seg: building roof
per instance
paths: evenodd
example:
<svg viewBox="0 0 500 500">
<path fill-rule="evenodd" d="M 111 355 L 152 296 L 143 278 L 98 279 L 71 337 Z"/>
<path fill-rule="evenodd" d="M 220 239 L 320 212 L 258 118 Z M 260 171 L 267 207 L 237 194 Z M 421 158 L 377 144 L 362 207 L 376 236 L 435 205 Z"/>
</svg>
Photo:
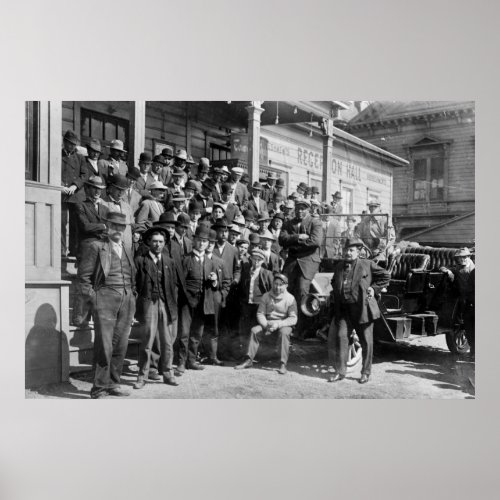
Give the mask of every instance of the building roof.
<svg viewBox="0 0 500 500">
<path fill-rule="evenodd" d="M 349 126 L 371 123 L 377 123 L 405 118 L 416 117 L 430 115 L 441 115 L 445 116 L 448 113 L 453 114 L 464 110 L 475 109 L 475 101 L 377 101 L 369 105 L 369 106 L 349 121 Z"/>
</svg>

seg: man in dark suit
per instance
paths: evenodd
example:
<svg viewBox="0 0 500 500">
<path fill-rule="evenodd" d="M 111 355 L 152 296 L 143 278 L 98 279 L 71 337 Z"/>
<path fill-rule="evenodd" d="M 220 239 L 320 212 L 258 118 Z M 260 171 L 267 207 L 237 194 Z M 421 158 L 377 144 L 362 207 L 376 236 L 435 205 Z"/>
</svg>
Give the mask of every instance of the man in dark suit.
<svg viewBox="0 0 500 500">
<path fill-rule="evenodd" d="M 214 202 L 212 198 L 212 193 L 213 185 L 210 180 L 206 179 L 201 185 L 201 192 L 194 195 L 193 200 L 197 202 L 202 204 L 203 208 L 202 213 L 202 218 L 208 218 L 212 212 Z"/>
<path fill-rule="evenodd" d="M 187 236 L 187 232 L 190 226 L 190 217 L 184 213 L 180 213 L 177 218 L 176 223 L 174 235 L 171 241 L 173 246 L 174 245 L 178 246 L 182 259 L 192 251 L 192 242 Z"/>
<path fill-rule="evenodd" d="M 85 197 L 83 186 L 84 181 L 87 177 L 86 161 L 84 156 L 76 152 L 76 147 L 78 143 L 78 136 L 71 130 L 67 130 L 63 139 L 61 174 L 62 196 L 61 203 L 61 250 L 63 256 L 72 255 L 76 256 L 78 244 L 76 213 L 76 204 L 84 201 Z"/>
<path fill-rule="evenodd" d="M 243 169 L 240 167 L 233 167 L 231 170 L 231 176 L 228 180 L 228 182 L 233 188 L 231 199 L 230 201 L 238 206 L 242 210 L 247 208 L 248 199 L 249 195 L 248 190 L 246 186 L 240 182 L 240 180 L 243 174 Z"/>
<path fill-rule="evenodd" d="M 336 373 L 329 377 L 329 382 L 334 382 L 344 379 L 346 374 L 349 343 L 349 335 L 354 328 L 362 346 L 362 366 L 360 383 L 366 383 L 370 377 L 373 353 L 373 323 L 381 314 L 375 297 L 381 290 L 389 285 L 390 273 L 376 265 L 373 261 L 359 258 L 359 253 L 364 244 L 359 238 L 347 239 L 344 250 L 344 259 L 336 264 L 332 280 L 333 310 L 334 315 L 329 330 L 328 345 L 329 357 L 335 368 Z"/>
<path fill-rule="evenodd" d="M 108 184 L 110 183 L 114 175 L 118 175 L 126 176 L 128 170 L 128 166 L 123 160 L 123 154 L 127 153 L 121 140 L 116 139 L 111 141 L 110 146 L 110 154 L 107 160 L 99 160 L 98 163 L 100 176 L 105 179 Z"/>
<path fill-rule="evenodd" d="M 134 388 L 141 389 L 145 386 L 145 380 L 149 375 L 152 349 L 156 336 L 158 336 L 160 346 L 161 364 L 159 371 L 162 375 L 164 383 L 174 386 L 178 385 L 173 373 L 173 351 L 175 339 L 177 333 L 175 329 L 177 316 L 177 288 L 179 284 L 176 267 L 173 259 L 164 254 L 163 250 L 167 236 L 166 231 L 157 227 L 147 230 L 142 237 L 149 248 L 148 253 L 136 256 L 135 263 L 137 271 L 136 280 L 136 286 L 138 295 L 136 316 L 144 325 L 139 355 L 139 372 Z"/>
<path fill-rule="evenodd" d="M 272 246 L 275 240 L 274 236 L 269 230 L 265 230 L 262 234 L 259 234 L 260 240 L 260 245 L 261 249 L 264 254 L 265 258 L 265 268 L 273 273 L 277 272 L 281 272 L 280 258 L 277 254 L 272 251 Z"/>
<path fill-rule="evenodd" d="M 262 197 L 262 185 L 258 182 L 254 182 L 251 189 L 251 195 L 249 198 L 247 205 L 248 210 L 250 210 L 260 215 L 264 212 L 267 212 L 268 210 L 266 201 Z"/>
<path fill-rule="evenodd" d="M 276 174 L 273 172 L 269 172 L 267 178 L 266 182 L 263 186 L 263 190 L 262 197 L 268 204 L 273 201 L 273 197 L 276 191 L 275 186 L 277 178 Z"/>
<path fill-rule="evenodd" d="M 142 152 L 139 157 L 138 166 L 140 174 L 139 178 L 136 181 L 135 185 L 138 192 L 143 195 L 149 192 L 150 187 L 155 180 L 151 173 L 151 168 L 152 162 L 151 155 L 146 152 Z"/>
<path fill-rule="evenodd" d="M 222 271 L 213 260 L 206 258 L 205 252 L 208 245 L 209 229 L 204 225 L 199 225 L 196 231 L 194 239 L 192 252 L 184 258 L 183 265 L 186 288 L 186 301 L 180 305 L 180 327 L 181 333 L 179 341 L 179 361 L 177 367 L 177 375 L 182 375 L 186 368 L 196 370 L 204 369 L 203 365 L 197 362 L 198 347 L 203 335 L 205 322 L 214 316 L 218 309 L 216 302 L 221 295 L 216 293 L 222 291 Z"/>
<path fill-rule="evenodd" d="M 99 140 L 91 138 L 89 142 L 86 147 L 87 151 L 87 155 L 85 164 L 86 168 L 86 177 L 87 179 L 92 176 L 99 176 L 99 171 L 98 162 L 101 152 L 101 145 Z"/>
<path fill-rule="evenodd" d="M 322 224 L 319 218 L 314 218 L 309 214 L 310 205 L 307 200 L 299 199 L 295 205 L 295 219 L 285 221 L 279 237 L 279 243 L 287 253 L 287 258 L 284 264 L 283 273 L 289 278 L 289 289 L 294 296 L 299 307 L 299 315 L 296 330 L 298 338 L 304 338 L 306 320 L 300 308 L 302 298 L 309 293 L 310 283 L 319 269 L 320 260 L 320 246 L 323 240 L 323 231 Z"/>
<path fill-rule="evenodd" d="M 240 215 L 241 213 L 237 205 L 231 202 L 230 200 L 233 195 L 234 189 L 229 183 L 224 183 L 222 186 L 221 196 L 218 205 L 222 206 L 224 210 L 224 215 L 229 225 L 231 225 L 236 216 Z"/>
<path fill-rule="evenodd" d="M 95 332 L 94 350 L 95 372 L 94 382 L 90 394 L 93 399 L 101 398 L 108 394 L 115 396 L 126 396 L 130 394 L 120 389 L 120 379 L 136 305 L 135 294 L 135 268 L 133 258 L 127 247 L 123 245 L 123 235 L 127 225 L 126 215 L 118 212 L 109 212 L 106 218 L 108 233 L 106 241 L 95 241 L 90 244 L 89 249 L 82 258 L 80 273 L 82 294 L 92 301 Z"/>
</svg>

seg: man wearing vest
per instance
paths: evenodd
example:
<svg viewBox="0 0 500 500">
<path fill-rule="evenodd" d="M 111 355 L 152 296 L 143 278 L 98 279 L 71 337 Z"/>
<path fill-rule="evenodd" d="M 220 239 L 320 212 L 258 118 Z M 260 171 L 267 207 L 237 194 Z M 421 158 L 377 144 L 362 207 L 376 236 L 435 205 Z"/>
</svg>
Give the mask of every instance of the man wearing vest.
<svg viewBox="0 0 500 500">
<path fill-rule="evenodd" d="M 329 377 L 329 382 L 336 382 L 344 379 L 346 374 L 349 343 L 349 335 L 354 328 L 362 346 L 362 366 L 360 383 L 367 383 L 371 372 L 373 352 L 373 325 L 375 320 L 379 318 L 381 314 L 375 297 L 381 290 L 389 285 L 390 273 L 380 267 L 371 260 L 359 258 L 360 249 L 364 246 L 363 242 L 359 237 L 346 240 L 344 255 L 344 259 L 336 264 L 332 281 L 332 289 L 334 308 L 334 316 L 329 329 L 328 346 L 329 357 L 335 368 L 336 373 Z"/>
<path fill-rule="evenodd" d="M 126 214 L 109 212 L 105 219 L 108 230 L 106 241 L 93 241 L 82 259 L 80 274 L 82 293 L 92 301 L 95 330 L 94 355 L 95 363 L 95 373 L 94 382 L 90 395 L 93 400 L 109 395 L 118 396 L 126 396 L 130 394 L 120 389 L 120 378 L 136 306 L 135 293 L 135 266 L 129 249 L 123 245 L 123 235 L 127 226 Z"/>
<path fill-rule="evenodd" d="M 139 372 L 134 388 L 141 389 L 145 386 L 145 380 L 149 375 L 152 348 L 157 334 L 159 338 L 161 359 L 161 365 L 159 371 L 163 376 L 163 383 L 174 386 L 178 385 L 173 373 L 173 348 L 176 336 L 177 302 L 177 289 L 179 285 L 176 268 L 173 259 L 162 253 L 167 237 L 166 230 L 154 226 L 143 234 L 143 239 L 149 248 L 148 253 L 137 256 L 135 262 L 137 273 L 136 285 L 138 293 L 136 317 L 144 324 L 142 340 L 139 355 Z"/>
</svg>

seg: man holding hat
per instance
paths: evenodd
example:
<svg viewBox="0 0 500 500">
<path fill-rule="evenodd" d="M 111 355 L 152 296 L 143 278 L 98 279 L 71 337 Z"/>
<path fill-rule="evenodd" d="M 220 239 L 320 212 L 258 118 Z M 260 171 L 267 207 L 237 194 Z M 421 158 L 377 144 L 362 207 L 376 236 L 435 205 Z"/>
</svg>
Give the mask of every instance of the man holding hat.
<svg viewBox="0 0 500 500">
<path fill-rule="evenodd" d="M 178 375 L 182 375 L 186 368 L 201 371 L 204 367 L 197 362 L 198 347 L 202 337 L 206 321 L 214 317 L 219 308 L 217 301 L 221 300 L 223 283 L 222 282 L 222 268 L 217 265 L 214 260 L 207 258 L 205 254 L 209 241 L 209 229 L 204 225 L 200 224 L 196 230 L 191 253 L 184 258 L 183 265 L 186 288 L 186 301 L 181 304 L 179 351 L 179 360 L 177 368 Z"/>
<path fill-rule="evenodd" d="M 261 183 L 256 181 L 252 186 L 251 191 L 251 195 L 249 198 L 247 205 L 248 209 L 259 214 L 269 211 L 268 210 L 266 201 L 262 197 L 262 193 L 263 189 Z"/>
<path fill-rule="evenodd" d="M 329 358 L 337 373 L 329 377 L 329 382 L 336 382 L 344 379 L 346 375 L 350 332 L 355 329 L 362 347 L 362 365 L 360 383 L 368 382 L 371 372 L 373 352 L 373 323 L 381 315 L 375 295 L 390 284 L 390 273 L 380 267 L 371 260 L 359 258 L 359 252 L 364 245 L 362 240 L 356 237 L 347 240 L 344 249 L 344 259 L 336 264 L 332 280 L 333 310 L 333 318 L 329 329 L 328 346 Z"/>
<path fill-rule="evenodd" d="M 136 270 L 130 250 L 123 243 L 123 236 L 128 224 L 126 215 L 118 212 L 109 212 L 106 217 L 107 237 L 105 241 L 93 241 L 82 257 L 80 273 L 82 295 L 92 302 L 95 332 L 94 349 L 95 375 L 90 395 L 93 400 L 107 395 L 120 396 L 130 395 L 120 388 L 120 379 L 136 304 L 135 276 Z"/>
<path fill-rule="evenodd" d="M 456 264 L 451 270 L 443 266 L 439 270 L 445 273 L 452 284 L 453 291 L 459 298 L 457 316 L 462 319 L 466 337 L 470 347 L 470 353 L 473 359 L 475 358 L 475 265 L 471 258 L 471 251 L 467 248 L 460 248 L 455 252 L 454 257 Z"/>
<path fill-rule="evenodd" d="M 278 373 L 283 375 L 287 373 L 286 367 L 289 355 L 290 337 L 292 331 L 292 327 L 296 325 L 297 321 L 297 304 L 295 298 L 287 291 L 288 279 L 284 274 L 275 273 L 273 277 L 273 283 L 271 291 L 267 292 L 263 295 L 258 307 L 257 314 L 257 319 L 258 325 L 251 329 L 247 355 L 247 359 L 241 364 L 236 366 L 235 369 L 243 369 L 252 367 L 254 358 L 258 351 L 260 342 L 265 336 L 274 335 L 278 336 L 278 343 L 280 354 L 280 365 Z"/>
<path fill-rule="evenodd" d="M 111 141 L 109 148 L 110 148 L 110 153 L 107 160 L 99 160 L 98 164 L 99 168 L 99 172 L 103 175 L 108 185 L 111 181 L 111 177 L 118 174 L 126 177 L 128 170 L 128 165 L 122 160 L 122 155 L 127 152 L 124 148 L 124 143 L 120 140 L 116 139 Z"/>
<path fill-rule="evenodd" d="M 85 193 L 83 189 L 83 184 L 87 174 L 86 160 L 84 156 L 76 152 L 76 147 L 78 143 L 78 136 L 71 130 L 67 130 L 63 138 L 63 146 L 61 158 L 61 184 L 62 188 L 61 211 L 61 245 L 62 255 L 65 256 L 69 254 L 76 255 L 78 244 L 76 213 L 76 204 L 85 200 Z"/>
<path fill-rule="evenodd" d="M 244 171 L 243 168 L 236 166 L 231 169 L 231 176 L 228 182 L 233 188 L 232 196 L 230 201 L 238 206 L 242 210 L 247 208 L 248 199 L 249 195 L 248 190 L 246 186 L 240 182 Z"/>
<path fill-rule="evenodd" d="M 298 199 L 295 205 L 295 218 L 284 223 L 279 239 L 279 243 L 287 253 L 287 258 L 284 265 L 283 272 L 288 278 L 290 282 L 289 287 L 298 304 L 309 292 L 311 281 L 319 269 L 320 259 L 320 247 L 323 240 L 323 227 L 319 218 L 313 218 L 309 212 L 310 204 L 307 200 Z M 299 310 L 299 318 L 296 330 L 299 337 L 304 339 L 306 319 Z"/>
<path fill-rule="evenodd" d="M 178 288 L 179 284 L 177 269 L 173 260 L 163 252 L 166 240 L 168 236 L 165 230 L 158 227 L 152 227 L 143 234 L 143 240 L 148 247 L 149 251 L 136 257 L 135 262 L 137 271 L 136 284 L 138 294 L 136 318 L 143 324 L 141 345 L 139 351 L 139 373 L 134 388 L 139 390 L 144 387 L 150 371 L 151 357 L 153 345 L 157 335 L 159 340 L 161 365 L 159 371 L 163 377 L 164 383 L 174 386 L 178 385 L 173 372 L 173 356 L 174 342 L 177 335 L 176 329 Z"/>
</svg>

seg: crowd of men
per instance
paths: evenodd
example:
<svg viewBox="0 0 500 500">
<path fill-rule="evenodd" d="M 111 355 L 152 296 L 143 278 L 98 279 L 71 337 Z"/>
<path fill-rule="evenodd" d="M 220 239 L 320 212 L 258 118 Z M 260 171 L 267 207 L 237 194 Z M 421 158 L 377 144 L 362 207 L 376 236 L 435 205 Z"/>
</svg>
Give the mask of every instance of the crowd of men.
<svg viewBox="0 0 500 500">
<path fill-rule="evenodd" d="M 120 387 L 120 377 L 132 323 L 136 321 L 143 325 L 138 377 L 134 387 L 140 390 L 150 378 L 175 386 L 186 369 L 202 370 L 204 363 L 223 365 L 225 361 L 241 360 L 236 369 L 250 368 L 263 337 L 276 338 L 280 357 L 279 373 L 285 374 L 291 335 L 302 337 L 307 329 L 300 305 L 307 294 L 322 258 L 344 257 L 332 283 L 340 307 L 330 330 L 329 351 L 337 372 L 330 381 L 340 380 L 345 376 L 348 331 L 355 327 L 363 346 L 362 384 L 369 380 L 373 340 L 373 321 L 381 315 L 373 295 L 388 284 L 390 275 L 372 261 L 358 259 L 360 249 L 368 247 L 373 256 L 382 255 L 390 241 L 386 218 L 374 216 L 381 206 L 375 202 L 368 204 L 368 213 L 359 221 L 349 216 L 344 226 L 335 215 L 342 214 L 340 193 L 336 192 L 329 204 L 319 202 L 319 189 L 300 183 L 290 196 L 285 197 L 283 180 L 270 173 L 265 183 L 250 183 L 242 168 L 212 167 L 208 158 L 200 158 L 195 174 L 190 172 L 194 162 L 185 150 L 167 147 L 156 157 L 142 151 L 137 166 L 129 168 L 123 160 L 124 146 L 121 140 L 111 141 L 109 158 L 101 159 L 102 149 L 99 140 L 92 139 L 86 147 L 87 156 L 77 153 L 78 138 L 73 131 L 66 131 L 63 140 L 62 163 L 62 246 L 64 255 L 76 255 L 80 291 L 74 305 L 72 323 L 80 327 L 93 317 L 95 332 L 94 352 L 96 371 L 91 397 L 127 395 Z"/>
</svg>

